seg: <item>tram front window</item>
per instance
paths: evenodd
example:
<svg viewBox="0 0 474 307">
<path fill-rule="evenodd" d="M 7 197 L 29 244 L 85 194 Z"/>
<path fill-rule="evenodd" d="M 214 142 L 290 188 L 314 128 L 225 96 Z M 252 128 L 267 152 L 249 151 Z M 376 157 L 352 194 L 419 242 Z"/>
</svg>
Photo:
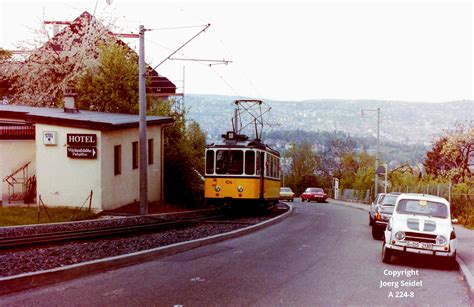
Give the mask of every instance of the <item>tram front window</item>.
<svg viewBox="0 0 474 307">
<path fill-rule="evenodd" d="M 254 175 L 255 171 L 255 152 L 253 151 L 246 151 L 245 154 L 245 174 L 248 175 Z"/>
<path fill-rule="evenodd" d="M 243 173 L 243 151 L 239 150 L 218 150 L 216 156 L 216 174 L 226 174 L 239 175 Z"/>
<path fill-rule="evenodd" d="M 206 173 L 209 174 L 213 174 L 214 172 L 214 151 L 210 150 L 206 152 Z"/>
</svg>

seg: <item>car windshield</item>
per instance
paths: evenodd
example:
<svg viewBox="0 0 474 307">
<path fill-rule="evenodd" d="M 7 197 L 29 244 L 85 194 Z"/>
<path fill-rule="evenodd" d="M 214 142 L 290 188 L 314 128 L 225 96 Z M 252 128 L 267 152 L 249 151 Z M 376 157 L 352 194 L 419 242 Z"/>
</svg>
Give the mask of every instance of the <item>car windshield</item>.
<svg viewBox="0 0 474 307">
<path fill-rule="evenodd" d="M 292 192 L 291 188 L 281 188 L 280 191 L 283 192 Z"/>
<path fill-rule="evenodd" d="M 308 188 L 306 192 L 316 193 L 320 192 L 318 193 L 322 193 L 324 191 L 320 188 Z"/>
<path fill-rule="evenodd" d="M 404 199 L 399 201 L 398 206 L 397 204 L 396 212 L 402 214 L 432 216 L 430 217 L 447 218 L 448 216 L 448 209 L 445 204 L 436 202 L 416 199 Z"/>
<path fill-rule="evenodd" d="M 377 194 L 375 203 L 380 203 L 383 198 L 385 195 L 385 193 L 380 193 L 378 194 Z"/>
<path fill-rule="evenodd" d="M 382 200 L 381 203 L 382 206 L 394 206 L 398 195 L 385 195 Z"/>
</svg>

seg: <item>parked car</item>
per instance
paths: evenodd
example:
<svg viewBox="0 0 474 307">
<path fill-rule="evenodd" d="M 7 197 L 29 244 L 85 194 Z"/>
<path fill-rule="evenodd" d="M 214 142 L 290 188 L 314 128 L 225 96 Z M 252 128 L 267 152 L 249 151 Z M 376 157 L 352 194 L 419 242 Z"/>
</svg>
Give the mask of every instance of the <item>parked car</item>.
<svg viewBox="0 0 474 307">
<path fill-rule="evenodd" d="M 291 188 L 287 187 L 281 187 L 280 190 L 280 200 L 286 200 L 292 202 L 294 201 L 294 197 L 295 193 L 293 192 Z"/>
<path fill-rule="evenodd" d="M 319 202 L 326 202 L 327 196 L 323 189 L 322 188 L 308 187 L 301 196 L 302 202 L 307 201 L 309 202 L 313 200 Z"/>
<path fill-rule="evenodd" d="M 374 222 L 376 211 L 377 206 L 381 201 L 386 193 L 378 193 L 375 198 L 370 207 L 369 214 L 369 225 L 372 226 Z"/>
<path fill-rule="evenodd" d="M 397 192 L 394 192 L 383 195 L 380 201 L 375 207 L 374 221 L 372 227 L 372 236 L 374 239 L 381 240 L 383 237 L 383 233 L 390 218 L 392 214 L 397 198 L 401 193 Z"/>
<path fill-rule="evenodd" d="M 394 253 L 409 253 L 422 254 L 443 257 L 448 257 L 446 258 L 455 263 L 457 243 L 455 232 L 451 222 L 450 204 L 446 199 L 435 196 L 420 194 L 402 194 L 398 196 L 392 216 L 391 217 L 384 233 L 384 238 L 382 248 L 382 261 L 389 264 Z"/>
</svg>

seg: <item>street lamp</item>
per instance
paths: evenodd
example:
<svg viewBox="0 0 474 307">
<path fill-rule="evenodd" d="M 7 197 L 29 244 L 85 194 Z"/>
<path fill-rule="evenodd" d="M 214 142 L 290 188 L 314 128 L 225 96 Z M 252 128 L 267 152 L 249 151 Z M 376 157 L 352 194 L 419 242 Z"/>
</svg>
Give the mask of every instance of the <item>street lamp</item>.
<svg viewBox="0 0 474 307">
<path fill-rule="evenodd" d="M 380 118 L 380 108 L 376 108 L 378 109 L 362 109 L 361 112 L 362 117 L 364 115 L 364 111 L 373 111 L 377 112 L 377 136 L 376 155 L 375 169 L 377 172 L 379 165 L 380 153 L 379 142 L 379 138 Z M 377 195 L 378 191 L 378 175 L 376 172 L 375 176 L 374 191 L 374 197 Z"/>
</svg>

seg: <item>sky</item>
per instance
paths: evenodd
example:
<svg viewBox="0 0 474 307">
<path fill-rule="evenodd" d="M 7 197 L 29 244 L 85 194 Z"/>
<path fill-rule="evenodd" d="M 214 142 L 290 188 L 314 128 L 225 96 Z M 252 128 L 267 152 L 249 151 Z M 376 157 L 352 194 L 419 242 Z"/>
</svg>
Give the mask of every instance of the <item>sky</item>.
<svg viewBox="0 0 474 307">
<path fill-rule="evenodd" d="M 472 1 L 385 0 L 371 1 L 347 0 L 279 1 L 249 0 L 237 1 L 154 1 L 110 0 L 52 1 L 0 0 L 0 48 L 19 50 L 25 46 L 20 42 L 31 40 L 33 29 L 41 27 L 42 20 L 72 20 L 86 10 L 108 24 L 113 24 L 115 33 L 137 33 L 140 24 L 151 30 L 145 33 L 145 51 L 147 63 L 154 67 L 164 60 L 179 47 L 202 30 L 206 24 L 212 24 L 171 58 L 165 61 L 157 68 L 158 72 L 176 83 L 179 90 L 187 94 L 215 94 L 277 100 L 340 99 L 374 99 L 394 101 L 437 102 L 474 99 L 473 23 L 474 5 Z M 138 45 L 137 39 L 123 39 L 135 49 Z M 193 61 L 197 60 L 230 61 L 227 65 L 217 62 Z"/>
</svg>

